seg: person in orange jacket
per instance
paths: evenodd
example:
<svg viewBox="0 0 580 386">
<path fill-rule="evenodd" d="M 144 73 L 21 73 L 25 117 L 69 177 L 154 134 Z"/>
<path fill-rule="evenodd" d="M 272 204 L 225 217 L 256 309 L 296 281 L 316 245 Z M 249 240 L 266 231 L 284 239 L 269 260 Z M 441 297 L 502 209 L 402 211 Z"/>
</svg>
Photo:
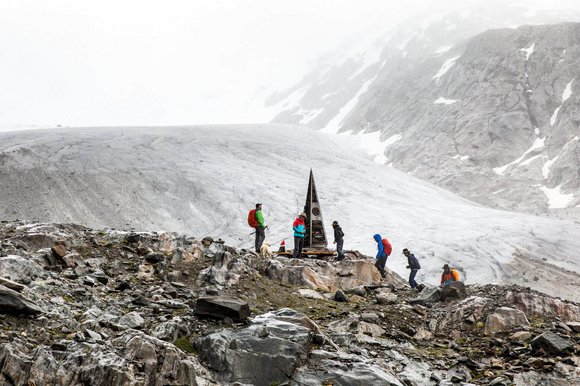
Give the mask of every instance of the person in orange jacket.
<svg viewBox="0 0 580 386">
<path fill-rule="evenodd" d="M 440 282 L 441 287 L 445 287 L 450 285 L 451 283 L 459 281 L 459 275 L 458 271 L 452 268 L 447 264 L 446 263 L 443 267 L 444 270 L 441 277 L 441 284 Z"/>
</svg>

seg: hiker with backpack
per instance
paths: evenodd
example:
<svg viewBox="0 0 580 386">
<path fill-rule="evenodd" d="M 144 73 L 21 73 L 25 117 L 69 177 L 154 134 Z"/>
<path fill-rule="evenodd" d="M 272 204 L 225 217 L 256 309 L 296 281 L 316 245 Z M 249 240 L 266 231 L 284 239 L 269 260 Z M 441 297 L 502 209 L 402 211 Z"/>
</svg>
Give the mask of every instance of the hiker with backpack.
<svg viewBox="0 0 580 386">
<path fill-rule="evenodd" d="M 300 258 L 304 244 L 304 240 L 306 232 L 306 226 L 305 222 L 306 218 L 306 213 L 301 213 L 296 219 L 293 224 L 294 238 L 294 245 L 293 258 Z"/>
<path fill-rule="evenodd" d="M 333 221 L 332 226 L 333 226 L 334 234 L 334 243 L 336 244 L 337 248 L 337 256 L 336 260 L 339 261 L 343 260 L 345 257 L 343 250 L 344 239 L 344 233 L 339 225 L 337 221 Z"/>
<path fill-rule="evenodd" d="M 249 226 L 255 228 L 255 250 L 258 254 L 265 239 L 265 229 L 266 227 L 262 211 L 262 203 L 257 203 L 254 209 L 251 210 L 248 215 L 248 222 Z"/>
<path fill-rule="evenodd" d="M 409 277 L 409 284 L 412 289 L 417 289 L 418 285 L 416 281 L 415 282 L 415 277 L 418 271 L 421 267 L 417 258 L 406 248 L 403 249 L 403 254 L 407 257 L 408 263 L 407 268 L 411 270 Z"/>
<path fill-rule="evenodd" d="M 372 237 L 377 243 L 377 250 L 376 261 L 375 265 L 378 270 L 383 278 L 384 278 L 386 274 L 385 267 L 387 260 L 390 255 L 392 251 L 392 247 L 390 243 L 386 238 L 382 238 L 380 234 L 376 234 Z"/>
<path fill-rule="evenodd" d="M 449 286 L 453 283 L 459 281 L 459 275 L 458 271 L 454 268 L 450 268 L 449 264 L 444 264 L 443 268 L 443 272 L 441 276 L 440 286 L 445 287 Z"/>
</svg>

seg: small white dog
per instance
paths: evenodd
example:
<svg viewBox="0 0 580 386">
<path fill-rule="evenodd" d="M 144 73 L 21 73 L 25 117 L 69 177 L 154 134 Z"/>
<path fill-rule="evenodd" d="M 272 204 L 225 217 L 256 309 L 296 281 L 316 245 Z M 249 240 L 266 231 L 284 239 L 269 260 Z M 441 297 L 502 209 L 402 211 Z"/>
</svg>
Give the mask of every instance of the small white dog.
<svg viewBox="0 0 580 386">
<path fill-rule="evenodd" d="M 260 257 L 265 259 L 267 258 L 269 259 L 273 257 L 272 250 L 271 252 L 270 244 L 266 241 L 265 241 L 260 248 Z"/>
</svg>

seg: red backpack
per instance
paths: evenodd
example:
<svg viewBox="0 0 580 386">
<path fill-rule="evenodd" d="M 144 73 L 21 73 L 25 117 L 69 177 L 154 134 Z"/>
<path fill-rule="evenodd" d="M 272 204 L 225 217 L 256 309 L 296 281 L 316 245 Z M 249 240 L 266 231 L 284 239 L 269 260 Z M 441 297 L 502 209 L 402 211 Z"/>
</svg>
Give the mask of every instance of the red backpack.
<svg viewBox="0 0 580 386">
<path fill-rule="evenodd" d="M 385 254 L 388 256 L 390 256 L 392 252 L 392 247 L 389 241 L 385 238 L 381 240 L 383 241 L 382 242 L 384 247 Z"/>
<path fill-rule="evenodd" d="M 255 228 L 258 226 L 258 222 L 256 216 L 256 209 L 253 209 L 249 211 L 248 218 L 248 225 L 253 228 Z"/>
</svg>

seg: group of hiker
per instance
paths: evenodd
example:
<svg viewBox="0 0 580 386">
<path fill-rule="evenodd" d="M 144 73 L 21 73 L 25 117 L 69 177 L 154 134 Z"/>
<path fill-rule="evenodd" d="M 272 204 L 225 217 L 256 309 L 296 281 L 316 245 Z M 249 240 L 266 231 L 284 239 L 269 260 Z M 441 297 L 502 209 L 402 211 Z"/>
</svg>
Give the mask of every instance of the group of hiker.
<svg viewBox="0 0 580 386">
<path fill-rule="evenodd" d="M 265 229 L 267 228 L 262 211 L 262 203 L 257 203 L 254 208 L 249 212 L 248 219 L 248 224 L 255 229 L 255 250 L 259 253 L 265 240 Z M 292 258 L 300 258 L 304 247 L 304 239 L 307 233 L 306 222 L 307 217 L 306 213 L 300 213 L 292 225 L 294 240 L 294 247 Z M 392 253 L 392 247 L 388 239 L 384 238 L 379 234 L 375 234 L 373 238 L 377 244 L 377 250 L 375 266 L 383 278 L 386 276 L 385 264 Z M 421 290 L 422 286 L 417 283 L 415 279 L 418 272 L 421 268 L 419 261 L 408 248 L 404 248 L 402 252 L 407 258 L 407 264 L 406 268 L 410 270 L 408 282 L 411 288 L 417 290 Z M 333 221 L 332 225 L 334 233 L 334 244 L 336 244 L 337 257 L 336 260 L 340 261 L 345 259 L 345 255 L 343 249 L 345 235 L 337 221 Z M 449 286 L 451 283 L 459 281 L 459 274 L 457 270 L 446 264 L 443 267 L 443 271 L 440 282 L 441 287 Z"/>
</svg>

